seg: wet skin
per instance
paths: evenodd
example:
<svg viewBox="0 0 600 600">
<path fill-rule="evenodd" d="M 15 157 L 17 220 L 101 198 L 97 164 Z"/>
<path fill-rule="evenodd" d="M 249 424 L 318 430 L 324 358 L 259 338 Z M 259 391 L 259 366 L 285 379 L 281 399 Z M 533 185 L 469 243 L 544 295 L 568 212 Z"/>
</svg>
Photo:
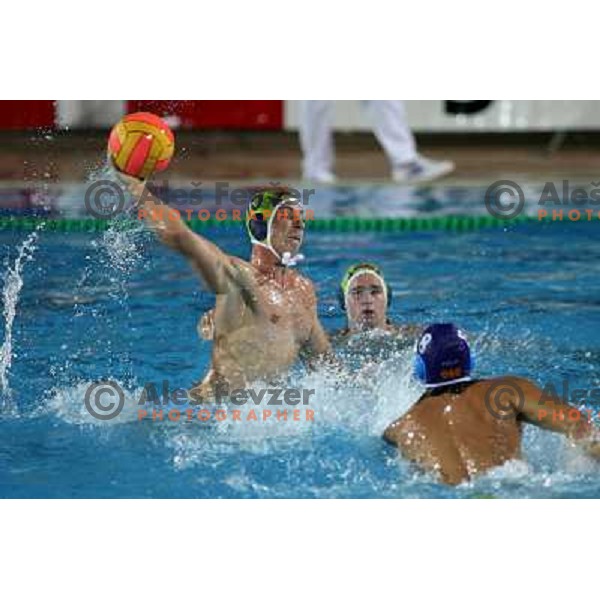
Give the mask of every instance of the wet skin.
<svg viewBox="0 0 600 600">
<path fill-rule="evenodd" d="M 144 183 L 129 177 L 121 176 L 138 202 L 139 216 L 153 229 L 164 244 L 186 257 L 208 287 L 216 295 L 215 312 L 204 321 L 205 336 L 213 339 L 212 362 L 209 372 L 189 393 L 195 399 L 208 399 L 214 396 L 216 385 L 239 389 L 258 379 L 268 380 L 282 376 L 300 356 L 312 367 L 320 358 L 329 356 L 330 348 L 329 340 L 318 319 L 316 295 L 311 281 L 294 270 L 281 265 L 279 259 L 267 248 L 254 245 L 251 260 L 247 261 L 226 254 L 210 241 L 191 231 L 186 224 L 156 198 L 144 190 Z M 304 234 L 304 222 L 294 205 L 278 208 L 272 227 L 271 243 L 280 256 L 285 252 L 295 255 L 302 245 Z"/>
<path fill-rule="evenodd" d="M 521 458 L 522 423 L 528 423 L 563 434 L 580 445 L 590 456 L 600 457 L 600 444 L 595 440 L 598 433 L 588 421 L 586 416 L 571 406 L 543 396 L 542 390 L 528 380 L 516 377 L 505 377 L 459 384 L 427 393 L 403 416 L 390 425 L 384 432 L 384 439 L 399 448 L 402 455 L 427 471 L 437 474 L 444 483 L 455 485 L 502 464 L 509 460 Z M 499 389 L 507 390 L 501 399 L 502 407 L 497 409 L 491 393 L 486 406 L 486 394 Z M 556 419 L 561 412 L 570 418 Z"/>
</svg>

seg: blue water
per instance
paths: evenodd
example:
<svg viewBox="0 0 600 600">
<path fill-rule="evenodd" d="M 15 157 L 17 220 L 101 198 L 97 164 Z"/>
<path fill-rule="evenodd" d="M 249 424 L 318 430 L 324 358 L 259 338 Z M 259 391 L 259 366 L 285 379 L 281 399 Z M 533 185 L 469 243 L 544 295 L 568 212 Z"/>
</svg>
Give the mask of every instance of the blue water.
<svg viewBox="0 0 600 600">
<path fill-rule="evenodd" d="M 600 470 L 556 435 L 527 426 L 524 443 L 526 461 L 514 462 L 457 489 L 444 486 L 404 462 L 380 439 L 384 427 L 417 400 L 422 389 L 411 379 L 411 348 L 399 348 L 378 359 L 360 354 L 344 357 L 355 366 L 355 377 L 338 385 L 323 375 L 308 375 L 298 368 L 293 377 L 298 386 L 315 387 L 315 422 L 202 424 L 138 421 L 134 407 L 136 395 L 146 382 L 169 380 L 171 386 L 184 388 L 203 375 L 209 360 L 209 343 L 199 339 L 195 327 L 200 315 L 214 303 L 184 260 L 159 245 L 146 231 L 89 235 L 39 232 L 30 259 L 22 264 L 22 283 L 12 329 L 12 357 L 0 420 L 0 497 L 445 497 L 600 497 Z M 469 233 L 436 232 L 384 234 L 308 233 L 305 246 L 306 262 L 300 269 L 317 283 L 320 318 L 330 333 L 343 326 L 344 318 L 336 303 L 336 287 L 344 268 L 354 260 L 378 261 L 393 287 L 392 318 L 399 322 L 422 324 L 439 320 L 455 320 L 469 333 L 476 349 L 480 377 L 511 372 L 560 387 L 565 377 L 572 388 L 600 388 L 598 373 L 600 314 L 600 251 L 596 224 L 518 225 Z M 115 421 L 99 422 L 86 413 L 82 396 L 93 381 L 108 378 L 119 382 L 127 393 L 127 407 Z M 205 234 L 232 255 L 249 256 L 250 247 L 238 225 L 210 230 Z M 0 233 L 2 271 L 7 279 L 28 233 Z"/>
</svg>

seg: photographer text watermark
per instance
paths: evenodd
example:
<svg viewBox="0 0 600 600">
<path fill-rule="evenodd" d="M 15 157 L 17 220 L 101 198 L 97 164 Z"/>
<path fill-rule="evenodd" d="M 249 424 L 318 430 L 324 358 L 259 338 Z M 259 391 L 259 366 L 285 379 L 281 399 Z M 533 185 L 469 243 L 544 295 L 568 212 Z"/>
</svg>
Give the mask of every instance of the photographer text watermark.
<svg viewBox="0 0 600 600">
<path fill-rule="evenodd" d="M 268 185 L 235 187 L 226 181 L 219 181 L 205 185 L 201 182 L 191 182 L 189 187 L 172 187 L 167 179 L 160 184 L 149 184 L 143 188 L 138 200 L 141 204 L 151 196 L 157 197 L 180 216 L 185 213 L 190 220 L 194 214 L 202 220 L 208 220 L 207 214 L 217 207 L 215 217 L 219 220 L 224 220 L 223 216 L 228 209 L 239 207 L 238 216 L 232 220 L 241 220 L 241 214 L 250 203 L 255 193 L 261 190 L 278 190 L 286 192 L 286 202 L 296 205 L 299 209 L 308 205 L 311 198 L 316 192 L 314 188 L 296 188 L 289 186 L 283 186 L 278 182 L 272 182 Z M 110 219 L 127 211 L 127 192 L 125 186 L 113 180 L 103 179 L 94 182 L 87 186 L 84 196 L 87 213 L 98 219 Z M 311 211 L 306 211 L 305 219 L 314 219 Z M 203 203 L 210 204 L 210 208 L 201 208 Z"/>
<path fill-rule="evenodd" d="M 560 182 L 549 181 L 545 183 L 541 189 L 529 195 L 530 204 L 537 206 L 537 221 L 585 221 L 600 220 L 600 182 L 591 182 L 589 186 L 575 185 L 567 179 Z M 525 207 L 525 194 L 522 187 L 513 180 L 500 180 L 495 182 L 487 188 L 484 199 L 486 208 L 489 214 L 499 219 L 506 220 L 514 219 L 521 215 Z"/>
<path fill-rule="evenodd" d="M 558 386 L 553 382 L 548 382 L 536 389 L 534 401 L 527 395 L 532 393 L 531 385 L 527 383 L 526 387 L 515 378 L 508 377 L 493 380 L 487 390 L 484 399 L 486 409 L 491 416 L 500 420 L 512 420 L 525 411 L 538 420 L 550 419 L 555 422 L 560 421 L 591 422 L 600 416 L 600 412 L 580 405 L 587 403 L 600 403 L 600 387 L 581 387 L 573 388 L 568 379 L 564 379 Z"/>
<path fill-rule="evenodd" d="M 243 388 L 231 389 L 227 386 L 215 386 L 213 394 L 206 399 L 196 392 L 181 388 L 171 389 L 169 382 L 165 380 L 158 385 L 154 382 L 148 382 L 133 403 L 137 406 L 137 420 L 169 421 L 173 422 L 198 420 L 199 421 L 275 421 L 279 422 L 296 421 L 314 421 L 314 410 L 307 408 L 311 398 L 315 393 L 315 389 L 274 387 L 264 388 Z M 107 421 L 117 418 L 122 412 L 126 404 L 125 393 L 121 386 L 113 381 L 105 380 L 91 384 L 85 392 L 84 403 L 87 412 L 94 418 L 101 421 Z M 250 410 L 239 410 L 243 407 Z"/>
</svg>

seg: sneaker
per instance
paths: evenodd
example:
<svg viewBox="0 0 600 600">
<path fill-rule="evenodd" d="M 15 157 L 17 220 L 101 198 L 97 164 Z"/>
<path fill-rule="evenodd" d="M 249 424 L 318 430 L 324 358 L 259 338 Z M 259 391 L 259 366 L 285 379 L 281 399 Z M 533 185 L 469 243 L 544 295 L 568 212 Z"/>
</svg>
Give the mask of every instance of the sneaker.
<svg viewBox="0 0 600 600">
<path fill-rule="evenodd" d="M 337 179 L 333 173 L 329 172 L 324 172 L 317 175 L 309 175 L 305 174 L 303 178 L 307 181 L 319 184 L 332 184 L 336 183 Z"/>
<path fill-rule="evenodd" d="M 439 161 L 426 158 L 422 156 L 417 156 L 416 160 L 396 167 L 392 170 L 392 178 L 395 183 L 416 183 L 430 181 L 447 175 L 455 170 L 455 164 L 451 161 Z"/>
</svg>

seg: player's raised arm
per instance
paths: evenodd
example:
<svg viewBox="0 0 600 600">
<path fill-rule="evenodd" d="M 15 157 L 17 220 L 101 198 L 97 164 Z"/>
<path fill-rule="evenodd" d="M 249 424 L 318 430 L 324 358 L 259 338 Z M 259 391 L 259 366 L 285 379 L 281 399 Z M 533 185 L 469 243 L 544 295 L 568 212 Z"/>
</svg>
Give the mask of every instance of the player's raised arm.
<svg viewBox="0 0 600 600">
<path fill-rule="evenodd" d="M 179 213 L 162 202 L 149 191 L 144 182 L 132 177 L 119 173 L 119 177 L 125 184 L 135 199 L 138 215 L 158 236 L 165 245 L 179 252 L 187 258 L 198 271 L 211 290 L 216 293 L 226 293 L 232 280 L 230 272 L 231 266 L 230 257 L 210 241 L 192 231 L 182 219 Z"/>
</svg>

